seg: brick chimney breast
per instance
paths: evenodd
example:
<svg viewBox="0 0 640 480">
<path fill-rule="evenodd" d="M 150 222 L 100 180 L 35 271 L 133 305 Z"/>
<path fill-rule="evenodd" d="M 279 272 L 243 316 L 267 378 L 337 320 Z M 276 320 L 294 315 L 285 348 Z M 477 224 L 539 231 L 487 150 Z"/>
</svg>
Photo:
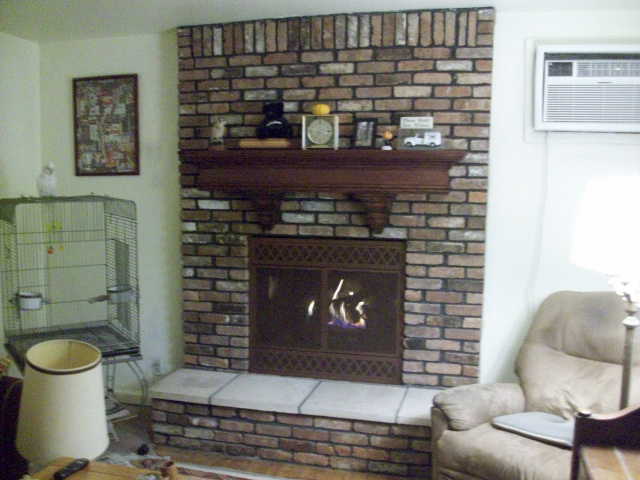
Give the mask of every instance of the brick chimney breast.
<svg viewBox="0 0 640 480">
<path fill-rule="evenodd" d="M 223 24 L 180 27 L 177 32 L 179 71 L 179 148 L 184 151 L 209 149 L 209 130 L 216 116 L 227 121 L 228 140 L 254 137 L 264 102 L 282 101 L 296 137 L 300 136 L 300 119 L 318 100 L 327 103 L 340 117 L 340 148 L 349 148 L 355 120 L 376 117 L 378 136 L 387 130 L 396 134 L 401 116 L 434 116 L 434 128 L 442 133 L 445 148 L 468 151 L 464 160 L 450 169 L 450 192 L 434 194 L 399 194 L 393 203 L 388 227 L 374 235 L 366 225 L 362 207 L 347 195 L 310 192 L 289 193 L 281 201 L 281 218 L 267 235 L 367 239 L 398 239 L 406 242 L 402 379 L 404 385 L 446 387 L 477 382 L 482 305 L 493 43 L 494 9 L 482 8 L 347 14 L 260 20 Z M 244 372 L 249 370 L 248 237 L 263 234 L 251 202 L 241 193 L 208 192 L 195 188 L 194 171 L 183 157 L 181 167 L 182 205 L 183 305 L 185 364 L 205 369 Z"/>
</svg>

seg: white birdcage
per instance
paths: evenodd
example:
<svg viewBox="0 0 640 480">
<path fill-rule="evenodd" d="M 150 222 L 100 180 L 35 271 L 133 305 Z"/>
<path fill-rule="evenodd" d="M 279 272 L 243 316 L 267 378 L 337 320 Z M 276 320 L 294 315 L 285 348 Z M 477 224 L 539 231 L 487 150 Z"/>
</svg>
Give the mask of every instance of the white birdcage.
<svg viewBox="0 0 640 480">
<path fill-rule="evenodd" d="M 140 359 L 139 306 L 139 293 L 137 273 L 137 224 L 135 203 L 131 201 L 92 195 L 88 196 L 0 199 L 0 286 L 3 330 L 7 349 L 20 365 L 24 366 L 24 355 L 31 346 L 46 340 L 64 338 L 85 341 L 99 348 L 105 363 Z"/>
</svg>

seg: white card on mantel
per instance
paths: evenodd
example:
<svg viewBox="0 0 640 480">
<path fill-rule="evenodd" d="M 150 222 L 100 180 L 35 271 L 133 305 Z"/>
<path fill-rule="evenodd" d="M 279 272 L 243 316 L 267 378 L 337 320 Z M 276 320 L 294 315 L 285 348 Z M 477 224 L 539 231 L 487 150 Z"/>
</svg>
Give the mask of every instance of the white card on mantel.
<svg viewBox="0 0 640 480">
<path fill-rule="evenodd" d="M 400 128 L 405 129 L 433 129 L 433 117 L 401 117 L 400 124 Z"/>
</svg>

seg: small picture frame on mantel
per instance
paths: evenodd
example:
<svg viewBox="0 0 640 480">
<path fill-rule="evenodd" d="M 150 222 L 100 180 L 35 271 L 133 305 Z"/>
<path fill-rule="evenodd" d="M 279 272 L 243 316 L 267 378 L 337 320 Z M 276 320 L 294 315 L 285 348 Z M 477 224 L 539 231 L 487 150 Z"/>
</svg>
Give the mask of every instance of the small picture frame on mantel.
<svg viewBox="0 0 640 480">
<path fill-rule="evenodd" d="M 377 119 L 373 118 L 364 118 L 356 120 L 353 134 L 352 145 L 353 148 L 373 148 L 375 142 L 377 122 Z"/>
</svg>

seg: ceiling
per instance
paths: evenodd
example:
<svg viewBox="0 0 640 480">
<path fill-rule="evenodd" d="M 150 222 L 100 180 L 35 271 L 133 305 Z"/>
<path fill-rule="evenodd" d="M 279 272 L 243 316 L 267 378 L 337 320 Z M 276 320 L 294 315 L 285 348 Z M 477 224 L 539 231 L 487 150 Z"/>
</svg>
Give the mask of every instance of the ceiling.
<svg viewBox="0 0 640 480">
<path fill-rule="evenodd" d="M 518 11 L 625 10 L 638 9 L 638 0 L 521 0 L 309 0 L 0 0 L 0 32 L 39 43 L 95 38 L 163 33 L 179 26 L 226 23 L 235 21 L 358 12 L 415 10 L 438 8 L 464 8 L 493 6 L 499 11 Z"/>
</svg>

